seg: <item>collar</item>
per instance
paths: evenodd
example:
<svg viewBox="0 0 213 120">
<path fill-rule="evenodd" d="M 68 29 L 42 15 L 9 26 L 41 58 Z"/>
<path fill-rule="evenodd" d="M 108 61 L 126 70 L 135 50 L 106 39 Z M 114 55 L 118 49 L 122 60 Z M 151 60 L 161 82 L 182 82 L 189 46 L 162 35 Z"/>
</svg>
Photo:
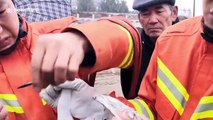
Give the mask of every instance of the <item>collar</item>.
<svg viewBox="0 0 213 120">
<path fill-rule="evenodd" d="M 210 28 L 202 22 L 203 29 L 203 33 L 201 33 L 201 36 L 207 41 L 211 43 L 213 43 L 213 29 Z"/>
</svg>

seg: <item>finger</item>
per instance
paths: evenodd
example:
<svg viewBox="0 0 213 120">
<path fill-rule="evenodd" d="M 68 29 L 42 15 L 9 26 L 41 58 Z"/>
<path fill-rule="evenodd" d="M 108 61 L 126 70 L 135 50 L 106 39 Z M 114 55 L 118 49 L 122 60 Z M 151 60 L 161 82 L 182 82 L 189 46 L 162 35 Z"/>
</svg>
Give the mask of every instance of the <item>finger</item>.
<svg viewBox="0 0 213 120">
<path fill-rule="evenodd" d="M 0 120 L 5 120 L 7 117 L 7 113 L 8 113 L 7 109 L 3 108 L 2 108 L 0 112 Z"/>
<path fill-rule="evenodd" d="M 40 72 L 43 60 L 44 54 L 45 54 L 45 50 L 42 45 L 41 45 L 38 43 L 35 48 L 32 55 L 32 63 L 31 61 L 32 67 L 32 78 L 33 86 L 37 89 L 41 88 L 40 87 Z"/>
<path fill-rule="evenodd" d="M 3 108 L 3 106 L 1 102 L 0 105 L 0 112 Z"/>
<path fill-rule="evenodd" d="M 84 52 L 81 50 L 79 50 L 79 51 L 72 55 L 69 61 L 68 69 L 67 74 L 67 79 L 70 80 L 74 80 L 78 72 L 80 65 L 82 62 L 84 58 Z"/>
<path fill-rule="evenodd" d="M 75 90 L 82 90 L 80 89 L 86 86 L 90 87 L 89 86 L 85 81 L 84 81 L 80 79 L 76 79 L 73 81 L 67 81 L 64 83 L 59 85 L 58 87 L 61 88 L 66 88 L 67 90 L 67 88 Z"/>
<path fill-rule="evenodd" d="M 62 48 L 59 53 L 57 59 L 55 63 L 54 73 L 55 75 L 54 77 L 56 84 L 57 85 L 66 81 L 67 80 L 67 76 L 66 76 L 67 74 L 68 64 L 71 53 L 69 52 L 72 52 L 65 47 L 67 46 L 63 47 Z"/>
<path fill-rule="evenodd" d="M 43 62 L 42 64 L 40 73 L 41 75 L 40 79 L 42 87 L 43 88 L 47 87 L 50 83 L 51 84 L 55 85 L 54 76 L 54 68 L 58 53 L 57 50 L 58 50 L 56 44 L 52 44 L 48 46 L 47 47 L 46 52 L 43 58 Z"/>
</svg>

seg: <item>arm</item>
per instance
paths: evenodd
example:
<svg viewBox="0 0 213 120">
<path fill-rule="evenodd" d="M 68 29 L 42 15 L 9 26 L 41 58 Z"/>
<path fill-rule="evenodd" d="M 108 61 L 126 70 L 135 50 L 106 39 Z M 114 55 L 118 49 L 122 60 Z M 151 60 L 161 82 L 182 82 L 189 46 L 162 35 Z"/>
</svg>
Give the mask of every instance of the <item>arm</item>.
<svg viewBox="0 0 213 120">
<path fill-rule="evenodd" d="M 134 47 L 135 47 L 133 42 L 137 41 L 140 39 L 136 29 L 129 24 L 129 22 L 122 19 L 123 18 L 119 18 L 115 17 L 117 18 L 105 18 L 101 19 L 96 22 L 89 23 L 85 23 L 80 25 L 71 25 L 71 28 L 74 29 L 81 31 L 87 38 L 91 44 L 94 50 L 95 54 L 95 62 L 94 66 L 90 67 L 89 69 L 85 69 L 85 67 L 81 69 L 80 73 L 85 73 L 85 70 L 89 70 L 90 74 L 92 72 L 110 68 L 115 67 L 126 68 L 130 66 L 131 66 L 134 54 Z"/>
<path fill-rule="evenodd" d="M 73 80 L 76 76 L 76 72 L 77 74 L 80 66 L 79 76 L 84 75 L 97 71 L 114 67 L 119 67 L 123 68 L 128 67 L 132 64 L 134 53 L 134 49 L 139 49 L 135 45 L 133 50 L 133 41 L 139 41 L 139 35 L 136 29 L 123 19 L 117 18 L 113 18 L 109 19 L 107 18 L 103 19 L 94 22 L 79 24 L 71 24 L 68 28 L 64 30 L 64 33 L 55 35 L 44 35 L 40 36 L 35 50 L 32 58 L 33 74 L 33 81 L 35 86 L 40 86 L 44 87 L 49 84 L 56 84 L 63 83 L 66 79 Z M 91 63 L 86 65 L 82 64 L 82 61 L 87 61 L 88 58 L 93 59 Z M 86 53 L 95 56 L 93 57 L 85 57 Z M 73 60 L 75 62 L 69 62 Z"/>
<path fill-rule="evenodd" d="M 155 119 L 156 115 L 155 105 L 156 99 L 157 75 L 157 65 L 158 47 L 158 42 L 156 42 L 156 46 L 152 56 L 148 67 L 141 84 L 140 87 L 138 94 L 138 97 L 135 99 L 129 100 L 127 101 L 123 100 L 124 103 L 128 103 L 129 105 L 130 106 L 134 108 L 139 114 L 143 114 L 148 118 L 151 120 L 157 119 L 156 118 Z"/>
</svg>

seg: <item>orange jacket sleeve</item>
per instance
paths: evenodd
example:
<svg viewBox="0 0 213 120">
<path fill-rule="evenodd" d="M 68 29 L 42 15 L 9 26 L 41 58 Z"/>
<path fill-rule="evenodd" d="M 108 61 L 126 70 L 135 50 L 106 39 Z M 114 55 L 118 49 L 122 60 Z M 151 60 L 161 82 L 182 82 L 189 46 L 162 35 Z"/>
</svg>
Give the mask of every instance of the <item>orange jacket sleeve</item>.
<svg viewBox="0 0 213 120">
<path fill-rule="evenodd" d="M 131 66 L 134 55 L 134 49 L 137 49 L 137 46 L 134 46 L 135 42 L 133 41 L 139 41 L 140 38 L 138 33 L 136 29 L 134 28 L 130 22 L 125 19 L 121 17 L 113 17 L 109 18 L 103 18 L 98 20 L 94 22 L 91 22 L 79 24 L 71 24 L 69 28 L 77 30 L 84 34 L 91 44 L 95 52 L 96 61 L 94 65 L 88 69 L 86 68 L 81 68 L 79 75 L 84 75 L 93 72 L 115 67 L 125 68 Z"/>
<path fill-rule="evenodd" d="M 25 41 L 27 46 L 26 46 L 27 48 L 32 50 L 34 46 L 34 40 L 36 40 L 39 35 L 42 34 L 55 33 L 59 33 L 66 28 L 72 23 L 76 20 L 76 18 L 71 16 L 70 17 L 60 18 L 62 19 L 57 19 L 45 22 L 35 22 L 28 24 L 27 23 L 23 17 L 23 23 L 24 21 L 23 26 L 25 31 L 30 32 L 30 35 L 28 35 L 26 41 Z"/>
<path fill-rule="evenodd" d="M 156 103 L 156 98 L 157 76 L 157 61 L 158 47 L 158 43 L 157 41 L 155 49 L 152 56 L 148 67 L 141 84 L 140 87 L 138 94 L 138 97 L 136 99 L 128 100 L 128 102 L 129 102 L 133 105 L 135 109 L 139 114 L 143 114 L 147 117 L 152 120 L 155 119 L 156 115 L 156 109 L 155 111 Z"/>
<path fill-rule="evenodd" d="M 116 98 L 118 99 L 122 102 L 131 107 L 135 109 L 139 114 L 143 114 L 148 118 L 151 120 L 154 120 L 156 116 L 156 112 L 155 107 L 156 103 L 156 90 L 157 84 L 156 86 L 157 74 L 157 56 L 158 46 L 156 43 L 156 47 L 153 53 L 151 60 L 146 73 L 142 81 L 138 95 L 138 97 L 134 99 L 126 100 L 122 99 L 118 97 Z"/>
</svg>

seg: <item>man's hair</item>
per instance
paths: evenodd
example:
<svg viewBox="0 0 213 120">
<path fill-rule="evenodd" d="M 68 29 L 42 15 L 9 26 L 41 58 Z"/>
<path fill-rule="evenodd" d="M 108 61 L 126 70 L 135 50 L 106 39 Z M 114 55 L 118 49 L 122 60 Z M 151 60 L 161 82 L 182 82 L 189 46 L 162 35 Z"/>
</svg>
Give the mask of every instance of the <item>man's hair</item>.
<svg viewBox="0 0 213 120">
<path fill-rule="evenodd" d="M 172 11 L 174 7 L 173 5 L 168 4 L 169 9 Z"/>
</svg>

